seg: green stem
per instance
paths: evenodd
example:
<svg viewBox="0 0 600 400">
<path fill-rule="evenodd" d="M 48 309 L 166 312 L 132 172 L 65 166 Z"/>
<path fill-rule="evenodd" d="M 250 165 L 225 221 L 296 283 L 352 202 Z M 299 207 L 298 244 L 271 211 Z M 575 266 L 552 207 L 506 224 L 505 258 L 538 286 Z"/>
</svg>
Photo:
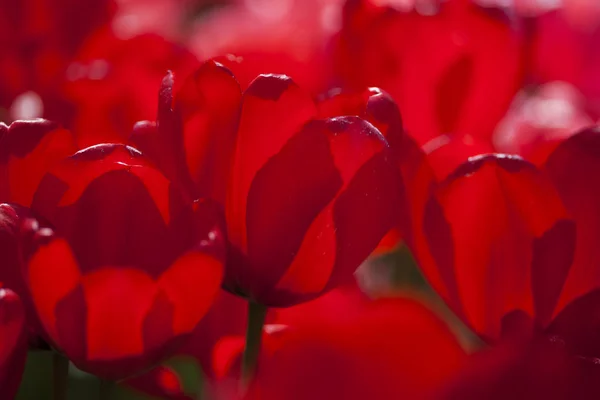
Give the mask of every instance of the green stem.
<svg viewBox="0 0 600 400">
<path fill-rule="evenodd" d="M 69 360 L 65 357 L 58 353 L 53 353 L 53 400 L 66 400 L 67 398 L 68 381 L 69 365 Z"/>
<path fill-rule="evenodd" d="M 113 392 L 115 384 L 113 381 L 109 380 L 101 379 L 100 377 L 99 382 L 99 400 L 107 400 L 111 399 Z"/>
<path fill-rule="evenodd" d="M 267 307 L 249 300 L 248 305 L 248 321 L 246 335 L 246 342 L 242 360 L 241 383 L 241 388 L 242 392 L 245 392 L 253 378 L 256 368 L 261 346 L 263 326 L 264 324 L 267 311 Z"/>
</svg>

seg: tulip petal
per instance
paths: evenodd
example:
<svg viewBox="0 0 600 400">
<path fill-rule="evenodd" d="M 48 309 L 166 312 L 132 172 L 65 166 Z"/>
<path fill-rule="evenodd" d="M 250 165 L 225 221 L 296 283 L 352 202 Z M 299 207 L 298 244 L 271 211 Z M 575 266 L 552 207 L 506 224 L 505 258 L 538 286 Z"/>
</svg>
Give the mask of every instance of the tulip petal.
<svg viewBox="0 0 600 400">
<path fill-rule="evenodd" d="M 600 274 L 597 267 L 600 263 L 600 252 L 597 245 L 597 239 L 600 234 L 600 213 L 598 206 L 600 199 L 600 188 L 597 183 L 600 170 L 600 128 L 589 128 L 574 135 L 560 144 L 547 160 L 544 166 L 576 224 L 577 246 L 575 250 L 574 263 L 560 298 L 560 308 L 564 306 L 574 299 L 600 287 Z"/>
<path fill-rule="evenodd" d="M 227 180 L 223 178 L 229 176 L 235 143 L 235 136 L 242 96 L 240 86 L 236 79 L 230 71 L 222 65 L 214 61 L 207 61 L 194 74 L 187 78 L 182 87 L 176 94 L 175 107 L 183 121 L 183 137 L 187 166 L 195 185 L 203 195 L 209 196 L 224 205 Z"/>
<path fill-rule="evenodd" d="M 243 251 L 247 251 L 248 245 L 248 239 L 246 233 L 246 204 L 252 182 L 258 172 L 272 156 L 278 153 L 293 135 L 300 131 L 303 126 L 316 115 L 316 108 L 310 96 L 304 92 L 288 77 L 279 75 L 261 75 L 255 79 L 245 92 L 243 98 L 237 142 L 237 147 L 233 162 L 231 179 L 229 187 L 226 212 L 229 229 L 229 240 Z"/>
<path fill-rule="evenodd" d="M 46 120 L 38 119 L 38 120 L 14 122 L 8 127 L 0 123 L 0 131 L 4 131 L 0 143 L 0 171 L 4 176 L 0 185 L 0 194 L 4 201 L 9 201 L 25 206 L 30 206 L 36 189 L 46 172 L 62 159 L 74 153 L 76 149 L 74 139 L 70 132 L 61 128 L 55 123 Z"/>
</svg>

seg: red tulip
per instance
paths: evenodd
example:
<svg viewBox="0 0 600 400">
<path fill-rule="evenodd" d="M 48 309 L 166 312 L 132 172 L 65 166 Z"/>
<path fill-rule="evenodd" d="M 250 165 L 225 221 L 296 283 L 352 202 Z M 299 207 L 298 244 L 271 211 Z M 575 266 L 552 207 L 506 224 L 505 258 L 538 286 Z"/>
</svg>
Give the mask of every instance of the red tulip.
<svg viewBox="0 0 600 400">
<path fill-rule="evenodd" d="M 53 225 L 52 230 L 35 220 L 26 221 L 22 230 L 28 239 L 25 249 L 27 256 L 26 281 L 42 324 L 51 340 L 81 369 L 109 379 L 123 378 L 149 366 L 172 354 L 193 331 L 218 292 L 223 272 L 223 239 L 218 216 L 208 202 L 186 203 L 160 172 L 150 166 L 137 150 L 120 145 L 99 145 L 81 151 L 65 160 L 44 177 L 35 194 L 32 209 Z"/>
<path fill-rule="evenodd" d="M 533 342 L 504 344 L 477 354 L 457 373 L 455 377 L 436 394 L 436 399 L 489 399 L 493 400 L 510 399 L 524 400 L 538 398 L 553 400 L 582 399 L 596 399 L 600 394 L 600 388 L 598 381 L 600 371 L 596 360 L 579 357 L 575 357 L 567 351 L 563 343 L 555 340 L 539 340 Z"/>
<path fill-rule="evenodd" d="M 405 128 L 422 144 L 443 134 L 466 136 L 488 140 L 495 126 L 507 109 L 513 96 L 520 87 L 523 73 L 523 58 L 524 43 L 521 33 L 496 13 L 462 0 L 453 0 L 435 5 L 428 12 L 433 15 L 421 15 L 415 10 L 406 12 L 387 6 L 378 6 L 375 1 L 361 0 L 347 2 L 344 14 L 344 23 L 336 48 L 336 70 L 343 80 L 345 86 L 360 90 L 368 86 L 377 86 L 387 91 L 398 103 L 403 113 Z"/>
<path fill-rule="evenodd" d="M 599 175 L 600 169 L 600 129 L 596 127 L 581 131 L 562 142 L 548 158 L 544 167 L 558 191 L 563 202 L 575 222 L 577 239 L 572 267 L 559 298 L 557 311 L 564 307 L 574 299 L 581 297 L 600 288 L 600 251 L 596 245 L 596 241 L 600 234 L 600 211 L 597 206 L 600 199 Z M 590 318 L 595 314 L 589 313 L 586 318 Z"/>
<path fill-rule="evenodd" d="M 532 56 L 531 74 L 538 82 L 563 81 L 570 83 L 583 93 L 587 100 L 587 107 L 595 118 L 600 118 L 600 77 L 597 72 L 600 65 L 600 54 L 597 44 L 600 39 L 600 13 L 587 11 L 573 13 L 574 7 L 565 7 L 565 9 L 547 13 L 536 19 L 534 35 L 532 41 Z M 600 11 L 597 5 L 589 5 L 593 7 Z M 591 21 L 582 21 L 582 18 L 591 19 Z"/>
<path fill-rule="evenodd" d="M 69 131 L 61 128 L 58 124 L 46 120 L 39 119 L 30 121 L 15 121 L 8 127 L 0 122 L 0 200 L 19 204 L 23 206 L 30 206 L 35 191 L 45 173 L 59 161 L 75 152 L 77 148 L 73 137 Z"/>
<path fill-rule="evenodd" d="M 248 0 L 216 10 L 201 21 L 196 24 L 196 31 L 192 34 L 191 47 L 204 58 L 218 57 L 218 60 L 232 70 L 244 89 L 261 73 L 274 73 L 292 76 L 299 85 L 314 94 L 327 90 L 333 77 L 328 48 L 329 39 L 339 28 L 341 11 L 343 0 L 272 0 L 252 1 Z M 225 54 L 235 54 L 235 56 L 220 57 Z M 244 59 L 242 64 L 236 63 L 240 59 Z"/>
<path fill-rule="evenodd" d="M 372 87 L 362 92 L 344 92 L 337 90 L 332 91 L 318 102 L 319 115 L 323 118 L 341 115 L 356 115 L 373 124 L 384 136 L 390 145 L 401 173 L 407 196 L 408 207 L 410 207 L 410 215 L 402 215 L 396 227 L 385 236 L 379 244 L 376 251 L 383 252 L 393 250 L 404 235 L 404 240 L 411 241 L 409 234 L 411 219 L 418 219 L 431 186 L 435 180 L 424 152 L 417 144 L 410 134 L 404 131 L 400 112 L 396 104 L 389 94 L 378 88 Z"/>
<path fill-rule="evenodd" d="M 288 77 L 279 75 L 259 75 L 243 93 L 230 71 L 214 61 L 208 61 L 174 93 L 172 75 L 166 77 L 161 88 L 158 124 L 139 124 L 132 139 L 170 177 L 194 197 L 203 192 L 222 202 L 225 208 L 230 248 L 224 286 L 229 290 L 269 306 L 287 306 L 319 296 L 350 276 L 389 230 L 397 224 L 403 210 L 401 178 L 394 165 L 393 156 L 380 132 L 370 124 L 356 117 L 318 119 L 318 110 L 313 100 Z"/>
<path fill-rule="evenodd" d="M 556 147 L 563 141 L 579 130 L 591 125 L 593 121 L 585 111 L 585 100 L 581 94 L 569 84 L 562 82 L 552 82 L 537 88 L 534 93 L 527 93 L 523 91 L 516 97 L 510 110 L 498 126 L 494 134 L 494 145 L 496 150 L 500 152 L 520 155 L 536 165 L 541 166 Z"/>
<path fill-rule="evenodd" d="M 77 51 L 89 34 L 108 22 L 114 11 L 113 0 L 94 0 L 83 2 L 76 0 L 0 0 L 0 46 L 4 55 L 0 59 L 0 119 L 9 122 L 18 119 L 44 117 L 62 121 L 70 112 L 58 91 L 62 75 L 70 59 Z"/>
<path fill-rule="evenodd" d="M 11 399 L 16 395 L 18 389 L 25 364 L 27 352 L 27 345 L 25 327 L 25 315 L 23 307 L 19 298 L 15 293 L 8 289 L 2 288 L 0 291 L 0 391 L 2 398 Z"/>
<path fill-rule="evenodd" d="M 155 92 L 166 71 L 170 69 L 187 74 L 197 67 L 198 61 L 189 51 L 156 35 L 148 34 L 138 36 L 125 40 L 118 38 L 112 31 L 105 29 L 92 35 L 66 68 L 62 90 L 65 98 L 73 105 L 73 118 L 68 121 L 68 126 L 76 133 L 80 147 L 86 147 L 100 143 L 126 143 L 129 135 L 135 123 L 140 120 L 153 118 L 156 114 Z"/>
<path fill-rule="evenodd" d="M 435 388 L 451 376 L 464 362 L 465 354 L 446 325 L 424 306 L 412 300 L 399 298 L 373 301 L 356 297 L 348 290 L 346 294 L 333 292 L 309 303 L 290 308 L 299 310 L 295 316 L 281 316 L 280 322 L 287 322 L 288 326 L 266 326 L 262 356 L 259 360 L 257 374 L 247 398 L 274 399 L 329 399 L 333 398 L 356 399 L 428 398 Z M 241 346 L 222 344 L 225 348 L 217 351 L 215 361 L 234 369 L 238 363 Z M 307 311 L 318 309 L 330 310 L 312 314 Z M 436 368 L 430 368 L 434 359 Z"/>
<path fill-rule="evenodd" d="M 428 200 L 422 224 L 422 231 L 415 241 L 414 250 L 423 271 L 435 290 L 443 297 L 453 310 L 479 334 L 488 339 L 496 339 L 503 335 L 531 334 L 534 327 L 547 328 L 557 308 L 560 294 L 571 267 L 576 244 L 575 223 L 571 220 L 551 182 L 532 165 L 517 157 L 493 154 L 473 158 L 462 165 L 439 186 Z"/>
</svg>

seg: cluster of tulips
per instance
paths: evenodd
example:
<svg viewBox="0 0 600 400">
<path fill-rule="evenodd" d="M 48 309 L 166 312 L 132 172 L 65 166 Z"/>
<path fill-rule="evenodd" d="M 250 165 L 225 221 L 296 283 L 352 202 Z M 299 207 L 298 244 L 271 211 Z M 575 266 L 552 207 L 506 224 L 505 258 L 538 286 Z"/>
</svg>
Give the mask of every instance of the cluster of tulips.
<svg viewBox="0 0 600 400">
<path fill-rule="evenodd" d="M 600 125 L 600 4 L 595 0 L 534 1 L 432 0 L 280 0 L 211 2 L 196 0 L 0 0 L 0 233 L 0 400 L 34 400 L 25 393 L 45 375 L 53 381 L 42 399 L 75 400 L 70 383 L 83 372 L 99 379 L 85 399 L 319 400 L 324 399 L 600 399 Z M 426 281 L 443 302 L 399 288 L 373 264 L 400 249 L 409 251 Z M 181 372 L 167 363 L 177 355 L 196 360 L 198 386 L 190 390 Z M 25 363 L 41 352 L 53 359 L 49 369 L 31 374 Z M 383 279 L 385 288 L 367 282 Z"/>
</svg>

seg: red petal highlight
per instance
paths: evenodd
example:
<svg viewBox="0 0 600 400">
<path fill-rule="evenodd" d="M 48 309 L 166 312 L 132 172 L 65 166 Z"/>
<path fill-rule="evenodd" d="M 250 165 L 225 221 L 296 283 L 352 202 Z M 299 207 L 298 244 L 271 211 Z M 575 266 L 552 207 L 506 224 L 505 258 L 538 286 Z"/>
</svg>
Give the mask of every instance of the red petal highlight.
<svg viewBox="0 0 600 400">
<path fill-rule="evenodd" d="M 183 86 L 177 93 L 175 107 L 180 114 L 183 124 L 183 140 L 185 151 L 187 167 L 196 186 L 200 192 L 213 198 L 223 204 L 225 203 L 225 193 L 235 145 L 236 131 L 242 95 L 240 86 L 236 79 L 230 71 L 222 65 L 214 61 L 208 61 L 184 82 Z"/>
<path fill-rule="evenodd" d="M 88 334 L 87 341 L 88 345 L 87 358 L 95 360 L 104 361 L 144 354 L 144 344 L 140 328 L 146 315 L 150 310 L 156 293 L 156 289 L 150 276 L 138 269 L 114 268 L 107 267 L 85 275 L 82 279 L 88 313 L 87 330 Z"/>
<path fill-rule="evenodd" d="M 164 292 L 174 308 L 173 324 L 172 328 L 175 335 L 191 333 L 201 319 L 205 315 L 217 294 L 223 277 L 223 266 L 222 261 L 198 252 L 189 252 L 178 258 L 160 278 L 158 284 L 160 290 Z"/>
<path fill-rule="evenodd" d="M 229 187 L 226 211 L 228 224 L 230 241 L 244 252 L 247 251 L 248 242 L 246 231 L 246 206 L 251 184 L 256 174 L 273 155 L 277 154 L 288 140 L 301 129 L 301 127 L 316 115 L 316 108 L 311 98 L 287 77 L 276 75 L 261 75 L 253 81 L 244 94 L 236 149 L 232 169 L 232 175 Z"/>
<path fill-rule="evenodd" d="M 63 239 L 54 239 L 47 244 L 41 246 L 29 260 L 27 273 L 28 285 L 41 321 L 50 336 L 56 338 L 58 334 L 55 310 L 60 300 L 65 297 L 78 286 L 81 277 L 75 257 L 68 243 Z M 48 268 L 48 260 L 53 260 L 54 268 Z M 55 279 L 58 275 L 61 279 Z"/>
</svg>

